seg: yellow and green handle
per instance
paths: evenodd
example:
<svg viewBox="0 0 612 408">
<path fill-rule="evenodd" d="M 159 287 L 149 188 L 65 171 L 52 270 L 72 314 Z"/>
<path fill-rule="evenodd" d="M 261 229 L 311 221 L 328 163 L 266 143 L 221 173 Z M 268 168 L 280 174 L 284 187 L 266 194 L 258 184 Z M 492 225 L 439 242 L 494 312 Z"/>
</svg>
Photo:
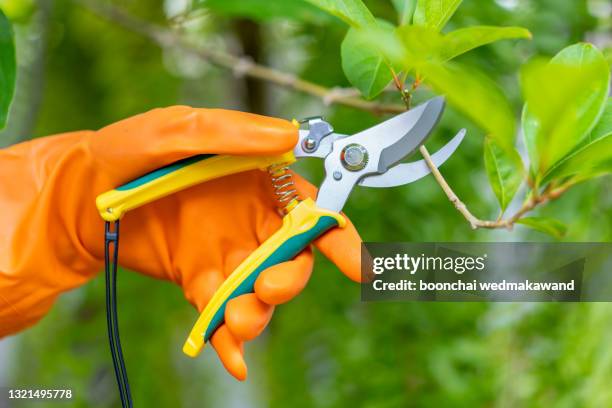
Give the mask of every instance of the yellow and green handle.
<svg viewBox="0 0 612 408">
<path fill-rule="evenodd" d="M 281 163 L 291 164 L 296 160 L 292 152 L 288 152 L 280 155 L 270 156 L 238 156 L 201 154 L 184 159 L 155 170 L 112 190 L 99 195 L 96 199 L 96 205 L 101 216 L 106 221 L 115 221 L 119 219 L 128 211 L 176 192 L 200 183 L 228 175 L 255 169 L 265 169 L 271 165 Z"/>
<path fill-rule="evenodd" d="M 341 214 L 318 208 L 312 199 L 308 198 L 295 206 L 283 219 L 282 227 L 249 256 L 228 278 L 220 287 L 202 312 L 183 347 L 183 351 L 188 355 L 194 357 L 198 354 L 215 331 L 224 321 L 225 309 L 228 301 L 240 295 L 253 292 L 256 279 L 262 271 L 269 267 L 292 259 L 318 237 L 333 227 L 344 227 L 346 222 Z M 290 164 L 296 161 L 292 151 L 277 156 L 251 156 L 199 155 L 187 158 L 155 170 L 97 197 L 96 204 L 101 217 L 107 221 L 117 221 L 128 211 L 194 185 L 224 176 L 254 169 L 265 169 L 272 165 L 283 163 Z"/>
<path fill-rule="evenodd" d="M 347 222 L 341 214 L 318 208 L 312 199 L 307 198 L 291 210 L 283 219 L 282 227 L 268 239 L 237 267 L 235 271 L 227 278 L 215 293 L 204 309 L 191 331 L 183 347 L 183 352 L 192 357 L 197 356 L 214 332 L 224 321 L 225 309 L 228 301 L 238 296 L 253 292 L 256 279 L 263 270 L 277 264 L 291 260 L 315 239 L 330 229 L 337 226 L 344 227 Z"/>
</svg>

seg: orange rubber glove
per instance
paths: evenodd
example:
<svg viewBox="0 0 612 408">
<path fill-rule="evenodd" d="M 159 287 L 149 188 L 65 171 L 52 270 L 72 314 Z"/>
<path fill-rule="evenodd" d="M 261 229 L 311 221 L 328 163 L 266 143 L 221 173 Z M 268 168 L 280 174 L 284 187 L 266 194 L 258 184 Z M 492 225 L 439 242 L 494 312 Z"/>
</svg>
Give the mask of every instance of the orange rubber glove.
<svg viewBox="0 0 612 408">
<path fill-rule="evenodd" d="M 98 130 L 68 133 L 22 143 L 0 151 L 0 337 L 16 332 L 34 324 L 48 311 L 60 293 L 78 286 L 95 277 L 103 264 L 103 223 L 95 207 L 95 196 L 152 170 L 189 156 L 202 153 L 241 155 L 271 155 L 291 150 L 297 139 L 297 129 L 288 121 L 233 111 L 200 109 L 177 106 L 149 111 Z M 251 171 L 203 183 L 132 211 L 121 222 L 120 262 L 124 266 L 156 278 L 170 280 L 181 286 L 187 299 L 201 311 L 215 291 L 239 263 L 281 226 L 267 173 Z M 293 260 L 264 270 L 256 282 L 255 292 L 231 300 L 226 309 L 225 322 L 212 337 L 212 343 L 226 369 L 239 380 L 245 379 L 247 370 L 241 346 L 261 333 L 271 318 L 275 305 L 286 302 L 302 291 L 310 276 L 313 262 L 311 250 L 306 250 Z M 350 222 L 345 229 L 335 229 L 316 241 L 315 245 L 351 279 L 358 281 L 360 237 Z M 296 176 L 299 189 L 304 196 L 316 195 L 315 187 Z"/>
</svg>

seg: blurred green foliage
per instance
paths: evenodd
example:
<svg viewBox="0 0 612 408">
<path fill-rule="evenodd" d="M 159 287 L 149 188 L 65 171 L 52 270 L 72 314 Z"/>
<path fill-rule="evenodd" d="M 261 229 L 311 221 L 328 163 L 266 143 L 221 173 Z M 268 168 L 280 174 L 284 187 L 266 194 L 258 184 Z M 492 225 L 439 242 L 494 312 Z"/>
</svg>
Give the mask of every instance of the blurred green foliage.
<svg viewBox="0 0 612 408">
<path fill-rule="evenodd" d="M 611 304 L 361 303 L 358 286 L 347 281 L 330 263 L 319 257 L 309 287 L 293 302 L 278 308 L 267 332 L 246 347 L 250 378 L 242 385 L 225 373 L 211 349 L 194 361 L 182 355 L 180 347 L 197 314 L 174 286 L 122 270 L 119 277 L 120 325 L 136 406 L 341 407 L 601 407 L 612 406 Z M 2 137 L 12 140 L 29 138 L 30 134 L 10 134 L 23 126 L 11 127 L 11 120 L 33 120 L 35 136 L 101 126 L 154 107 L 183 103 L 199 106 L 241 109 L 287 118 L 324 114 L 339 132 L 353 132 L 378 122 L 377 116 L 341 106 L 325 106 L 320 100 L 266 84 L 255 94 L 253 82 L 212 66 L 170 47 L 161 50 L 148 40 L 96 16 L 69 0 L 54 0 L 47 11 L 36 7 L 15 23 L 18 47 L 41 51 L 23 39 L 34 33 L 44 33 L 43 85 L 41 91 L 17 95 L 13 109 L 31 115 L 13 115 Z M 342 69 L 340 48 L 347 29 L 345 24 L 302 0 L 275 2 L 260 0 L 203 0 L 194 15 L 182 15 L 181 1 L 115 2 L 138 17 L 155 23 L 179 25 L 182 32 L 209 47 L 220 47 L 236 53 L 249 49 L 254 59 L 327 86 L 349 86 Z M 76 407 L 109 407 L 118 405 L 105 328 L 102 276 L 63 297 L 41 323 L 6 343 L 11 352 L 10 361 L 0 363 L 12 385 L 73 387 Z M 533 55 L 551 57 L 569 44 L 597 37 L 610 46 L 610 17 L 594 13 L 605 1 L 563 0 L 465 1 L 447 24 L 448 31 L 476 25 L 523 26 L 533 33 L 532 41 L 506 41 L 484 46 L 456 58 L 463 67 L 477 67 L 501 87 L 517 118 L 522 106 L 518 70 Z M 532 241 L 553 239 L 518 225 L 513 231 L 471 230 L 431 177 L 406 187 L 378 191 L 356 189 L 345 209 L 366 241 Z M 468 128 L 468 138 L 441 171 L 465 203 L 482 218 L 496 218 L 500 209 L 488 184 L 483 157 L 484 131 L 452 107 L 448 109 L 430 144 L 432 149 L 446 142 L 460 127 Z M 553 217 L 567 223 L 566 241 L 610 241 L 612 234 L 610 178 L 601 178 L 577 185 L 560 199 L 536 211 L 537 216 Z M 396 23 L 398 1 L 369 0 L 366 4 L 375 16 Z M 316 183 L 323 173 L 319 163 L 303 163 L 297 169 Z M 414 94 L 415 103 L 430 97 L 432 92 L 423 87 Z M 383 93 L 382 100 L 400 103 L 397 93 Z M 257 40 L 255 47 L 246 43 L 249 38 Z"/>
<path fill-rule="evenodd" d="M 0 129 L 5 126 L 10 105 L 13 96 L 15 84 L 16 67 L 13 31 L 10 22 L 3 12 L 0 9 Z"/>
<path fill-rule="evenodd" d="M 521 82 L 525 102 L 521 121 L 524 138 L 530 160 L 531 173 L 526 177 L 521 157 L 516 148 L 516 121 L 508 99 L 496 83 L 479 70 L 449 61 L 476 48 L 502 40 L 531 38 L 531 33 L 523 27 L 476 25 L 440 33 L 461 4 L 461 0 L 417 0 L 412 17 L 405 15 L 412 6 L 394 4 L 400 21 L 413 21 L 396 27 L 383 20 L 376 20 L 360 0 L 311 0 L 314 4 L 347 22 L 351 27 L 342 43 L 341 53 L 343 69 L 349 81 L 364 97 L 371 99 L 383 92 L 391 82 L 401 95 L 407 110 L 411 107 L 412 94 L 423 82 L 436 92 L 445 96 L 449 104 L 464 114 L 487 131 L 484 155 L 486 172 L 503 214 L 523 181 L 527 181 L 525 209 L 531 209 L 540 197 L 556 196 L 577 183 L 612 172 L 612 152 L 607 147 L 612 136 L 612 126 L 604 113 L 610 86 L 610 67 L 604 55 L 593 44 L 582 42 L 565 47 L 550 60 L 531 62 L 522 70 Z M 533 217 L 519 223 L 557 237 L 565 228 L 560 221 Z M 589 134 L 595 127 L 603 129 L 601 141 Z M 510 220 L 519 220 L 525 211 L 521 209 Z M 410 74 L 415 78 L 409 87 L 404 83 Z M 586 138 L 589 145 L 583 146 Z M 547 183 L 541 183 L 545 176 Z"/>
</svg>

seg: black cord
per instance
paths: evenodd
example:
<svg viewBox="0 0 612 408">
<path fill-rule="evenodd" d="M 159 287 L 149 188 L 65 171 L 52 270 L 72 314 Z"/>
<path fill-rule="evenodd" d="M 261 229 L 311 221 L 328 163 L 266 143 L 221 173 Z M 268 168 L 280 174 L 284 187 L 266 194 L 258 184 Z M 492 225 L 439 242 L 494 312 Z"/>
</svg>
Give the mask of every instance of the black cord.
<svg viewBox="0 0 612 408">
<path fill-rule="evenodd" d="M 117 308 L 117 277 L 118 257 L 119 235 L 119 221 L 115 221 L 113 232 L 110 221 L 105 223 L 105 269 L 106 291 L 106 311 L 108 336 L 113 365 L 118 386 L 122 407 L 129 408 L 133 406 L 128 378 L 122 351 L 119 332 Z M 113 254 L 111 260 L 110 249 L 113 244 Z"/>
</svg>

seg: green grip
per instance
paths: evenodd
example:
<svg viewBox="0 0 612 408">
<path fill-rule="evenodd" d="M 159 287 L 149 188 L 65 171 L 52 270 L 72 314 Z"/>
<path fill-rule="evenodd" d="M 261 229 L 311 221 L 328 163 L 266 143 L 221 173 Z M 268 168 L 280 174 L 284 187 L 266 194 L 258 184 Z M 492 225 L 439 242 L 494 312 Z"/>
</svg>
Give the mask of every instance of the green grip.
<svg viewBox="0 0 612 408">
<path fill-rule="evenodd" d="M 255 282 L 262 271 L 274 265 L 291 260 L 311 243 L 311 242 L 331 228 L 338 226 L 338 221 L 334 218 L 330 216 L 322 216 L 313 227 L 309 230 L 296 235 L 292 236 L 285 241 L 242 281 L 238 287 L 226 298 L 214 315 L 204 334 L 204 341 L 207 342 L 215 331 L 224 321 L 224 315 L 226 306 L 228 301 L 238 296 L 249 293 L 253 293 Z"/>
<path fill-rule="evenodd" d="M 212 154 L 200 154 L 198 155 L 192 156 L 175 162 L 150 172 L 124 184 L 115 189 L 119 191 L 124 191 L 136 188 L 180 169 L 192 164 L 211 157 L 216 156 Z"/>
</svg>

